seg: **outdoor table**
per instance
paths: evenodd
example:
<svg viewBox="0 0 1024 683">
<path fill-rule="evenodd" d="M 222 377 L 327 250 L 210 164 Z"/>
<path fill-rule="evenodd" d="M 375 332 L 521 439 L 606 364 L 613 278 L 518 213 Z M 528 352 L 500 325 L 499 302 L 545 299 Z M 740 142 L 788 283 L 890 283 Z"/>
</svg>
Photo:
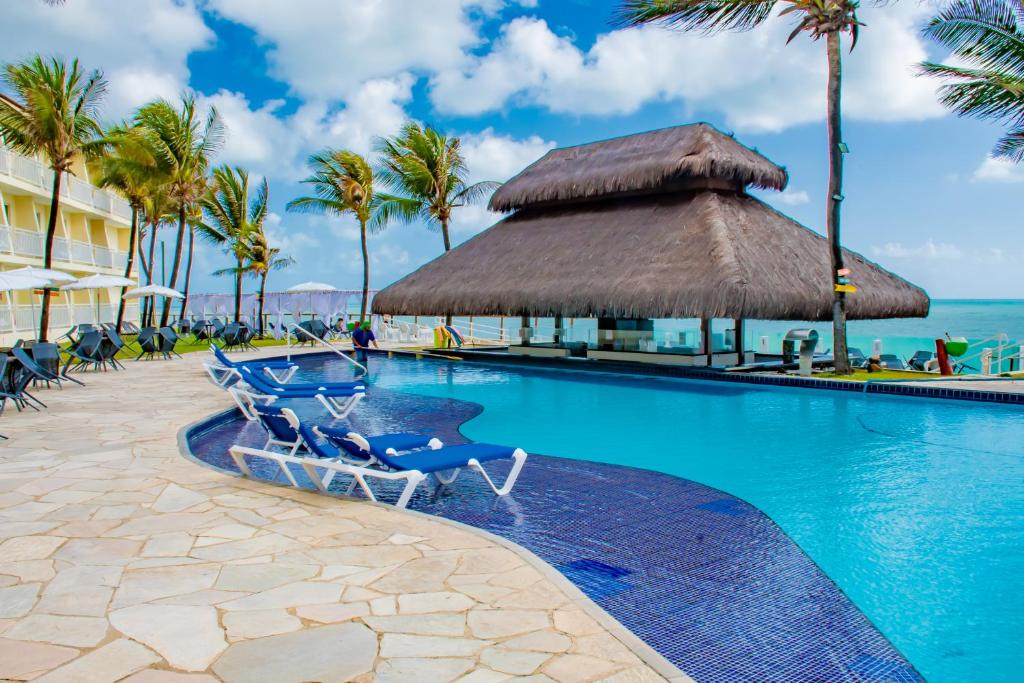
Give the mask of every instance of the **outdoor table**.
<svg viewBox="0 0 1024 683">
<path fill-rule="evenodd" d="M 212 322 L 206 322 L 200 326 L 205 332 L 205 340 L 208 344 L 213 343 L 213 334 L 216 328 Z M 200 341 L 197 333 L 193 330 L 194 342 L 197 343 Z"/>
</svg>

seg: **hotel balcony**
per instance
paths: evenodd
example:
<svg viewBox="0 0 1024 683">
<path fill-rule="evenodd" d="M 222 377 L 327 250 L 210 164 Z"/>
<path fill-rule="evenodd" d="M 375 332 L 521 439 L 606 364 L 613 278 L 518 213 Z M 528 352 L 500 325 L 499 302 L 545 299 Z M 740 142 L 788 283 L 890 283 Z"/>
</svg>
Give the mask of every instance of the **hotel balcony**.
<svg viewBox="0 0 1024 683">
<path fill-rule="evenodd" d="M 53 267 L 60 269 L 65 266 L 75 269 L 85 268 L 89 270 L 113 270 L 122 273 L 127 261 L 127 251 L 119 251 L 85 242 L 58 236 L 54 238 L 53 255 Z M 14 257 L 28 265 L 43 266 L 45 241 L 45 234 L 41 232 L 11 227 L 0 222 L 0 260 L 5 256 Z"/>
<path fill-rule="evenodd" d="M 131 208 L 127 201 L 112 193 L 94 186 L 70 174 L 66 174 L 61 187 L 61 202 L 67 202 L 67 208 L 94 212 L 111 219 L 118 223 L 126 223 L 130 220 Z M 39 161 L 18 154 L 0 145 L 0 177 L 16 186 L 23 185 L 28 189 L 42 192 L 49 198 L 52 187 L 53 176 L 52 171 Z"/>
<path fill-rule="evenodd" d="M 52 253 L 52 267 L 79 277 L 97 273 L 123 275 L 128 256 L 131 208 L 125 199 L 82 180 L 89 176 L 85 164 L 78 160 L 74 169 L 78 176 L 67 174 L 62 181 L 60 210 Z M 53 177 L 52 171 L 39 161 L 18 154 L 0 144 L 0 271 L 27 266 L 44 267 L 45 244 Z M 105 290 L 59 293 L 51 299 L 50 338 L 56 338 L 74 324 L 97 321 L 97 306 L 101 323 L 115 320 L 120 288 Z M 16 339 L 32 336 L 38 321 L 41 292 L 20 291 L 0 294 L 0 346 L 8 345 Z M 138 305 L 134 301 L 127 309 L 128 320 L 137 318 Z"/>
</svg>

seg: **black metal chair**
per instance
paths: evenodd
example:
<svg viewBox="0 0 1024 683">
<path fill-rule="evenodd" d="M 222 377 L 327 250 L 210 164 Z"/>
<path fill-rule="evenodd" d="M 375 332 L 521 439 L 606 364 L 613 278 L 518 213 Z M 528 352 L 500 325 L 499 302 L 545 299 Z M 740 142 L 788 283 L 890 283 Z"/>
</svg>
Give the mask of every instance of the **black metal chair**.
<svg viewBox="0 0 1024 683">
<path fill-rule="evenodd" d="M 159 334 L 161 340 L 160 345 L 160 352 L 169 360 L 172 353 L 180 358 L 182 357 L 175 350 L 175 346 L 179 339 L 178 335 L 170 326 L 161 328 L 160 327 Z"/>
<path fill-rule="evenodd" d="M 257 348 L 252 343 L 252 341 L 255 336 L 255 331 L 248 323 L 241 323 L 239 333 L 239 341 L 242 347 L 254 350 Z"/>
<path fill-rule="evenodd" d="M 76 343 L 64 350 L 68 358 L 60 375 L 67 376 L 70 370 L 83 370 L 91 366 L 96 369 L 103 367 L 105 362 L 101 351 L 104 338 L 103 334 L 94 330 L 81 335 Z"/>
<path fill-rule="evenodd" d="M 51 383 L 56 383 L 58 388 L 62 388 L 62 381 L 67 380 L 83 386 L 85 385 L 81 382 L 69 377 L 62 377 L 57 373 L 51 371 L 40 364 L 26 352 L 24 348 L 12 348 L 12 354 L 16 360 L 21 364 L 22 372 L 30 375 L 29 381 L 34 384 L 45 382 L 48 388 Z"/>
<path fill-rule="evenodd" d="M 18 411 L 27 406 L 39 411 L 37 406 L 46 407 L 46 405 L 27 391 L 27 387 L 32 381 L 33 374 L 25 371 L 19 360 L 18 367 L 9 369 L 10 361 L 9 357 L 5 355 L 0 355 L 0 377 L 7 377 L 7 386 L 2 390 L 3 395 L 0 399 L 0 408 L 8 398 L 13 401 Z"/>
<path fill-rule="evenodd" d="M 35 342 L 31 348 L 31 353 L 32 359 L 48 374 L 57 377 L 58 382 L 64 378 L 77 384 L 84 385 L 80 381 L 70 377 L 65 377 L 61 375 L 61 352 L 60 348 L 57 344 L 49 342 Z"/>
<path fill-rule="evenodd" d="M 223 330 L 221 334 L 221 339 L 223 343 L 223 349 L 228 350 L 239 347 L 241 346 L 240 335 L 240 325 L 236 323 L 230 323 L 223 327 Z"/>
<path fill-rule="evenodd" d="M 137 361 L 144 357 L 152 358 L 155 354 L 160 352 L 161 341 L 160 336 L 156 328 L 149 327 L 141 329 L 136 341 L 139 344 L 141 351 L 135 360 Z"/>
</svg>

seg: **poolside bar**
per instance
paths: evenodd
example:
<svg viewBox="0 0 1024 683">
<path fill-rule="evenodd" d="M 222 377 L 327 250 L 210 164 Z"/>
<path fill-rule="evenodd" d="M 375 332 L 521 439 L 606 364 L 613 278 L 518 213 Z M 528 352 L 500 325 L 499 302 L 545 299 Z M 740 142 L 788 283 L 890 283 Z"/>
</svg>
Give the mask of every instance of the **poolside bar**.
<svg viewBox="0 0 1024 683">
<path fill-rule="evenodd" d="M 496 190 L 488 206 L 508 217 L 381 291 L 374 299 L 374 312 L 398 315 L 520 316 L 520 343 L 507 349 L 512 354 L 722 367 L 752 362 L 755 351 L 744 343 L 745 320 L 830 321 L 833 296 L 828 240 L 748 193 L 751 188 L 782 191 L 788 183 L 787 170 L 706 123 L 697 123 L 553 150 Z M 930 303 L 925 291 L 854 252 L 843 251 L 857 292 L 848 297 L 848 319 L 924 317 Z M 596 334 L 582 340 L 564 327 L 564 320 L 596 319 Z M 530 319 L 554 318 L 552 341 L 536 341 Z M 661 320 L 699 320 L 698 333 L 658 328 Z"/>
</svg>

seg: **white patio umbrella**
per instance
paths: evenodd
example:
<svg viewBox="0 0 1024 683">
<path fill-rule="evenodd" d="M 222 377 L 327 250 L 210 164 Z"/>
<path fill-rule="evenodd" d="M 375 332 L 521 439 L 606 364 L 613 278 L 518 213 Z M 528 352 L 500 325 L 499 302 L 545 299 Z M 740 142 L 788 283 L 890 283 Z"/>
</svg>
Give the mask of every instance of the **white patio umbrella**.
<svg viewBox="0 0 1024 683">
<path fill-rule="evenodd" d="M 37 277 L 48 281 L 46 287 L 68 283 L 75 281 L 77 277 L 69 273 L 60 270 L 30 266 L 25 267 L 9 271 L 10 273 L 27 275 Z M 35 320 L 36 310 L 34 304 L 35 302 L 34 297 L 30 297 L 30 302 L 33 320 Z M 36 330 L 37 324 L 33 321 L 33 329 Z"/>
<path fill-rule="evenodd" d="M 70 291 L 103 289 L 115 287 L 122 287 L 135 286 L 137 283 L 133 280 L 119 276 L 97 274 L 83 278 L 61 287 L 61 291 Z M 98 297 L 95 297 L 96 314 L 94 322 L 99 325 L 99 304 Z"/>
<path fill-rule="evenodd" d="M 285 291 L 291 293 L 309 293 L 309 307 L 312 312 L 312 295 L 315 293 L 335 292 L 340 290 L 329 284 L 310 281 L 292 286 Z"/>
<path fill-rule="evenodd" d="M 125 299 L 136 299 L 153 296 L 158 296 L 175 299 L 183 299 L 184 295 L 176 290 L 158 285 L 151 284 L 126 291 L 122 298 Z"/>
<path fill-rule="evenodd" d="M 8 274 L 25 275 L 47 280 L 52 284 L 63 284 L 73 282 L 79 278 L 69 273 L 54 269 L 40 268 L 29 266 L 5 272 Z"/>
<path fill-rule="evenodd" d="M 50 286 L 54 282 L 49 279 L 25 272 L 31 269 L 19 269 L 11 271 L 0 271 L 0 291 L 12 291 L 31 290 Z M 34 301 L 33 299 L 32 306 L 33 334 L 38 337 L 38 327 L 35 316 Z M 12 319 L 12 327 L 16 327 L 16 321 Z M 12 317 L 14 314 L 13 305 L 11 309 Z"/>
</svg>

